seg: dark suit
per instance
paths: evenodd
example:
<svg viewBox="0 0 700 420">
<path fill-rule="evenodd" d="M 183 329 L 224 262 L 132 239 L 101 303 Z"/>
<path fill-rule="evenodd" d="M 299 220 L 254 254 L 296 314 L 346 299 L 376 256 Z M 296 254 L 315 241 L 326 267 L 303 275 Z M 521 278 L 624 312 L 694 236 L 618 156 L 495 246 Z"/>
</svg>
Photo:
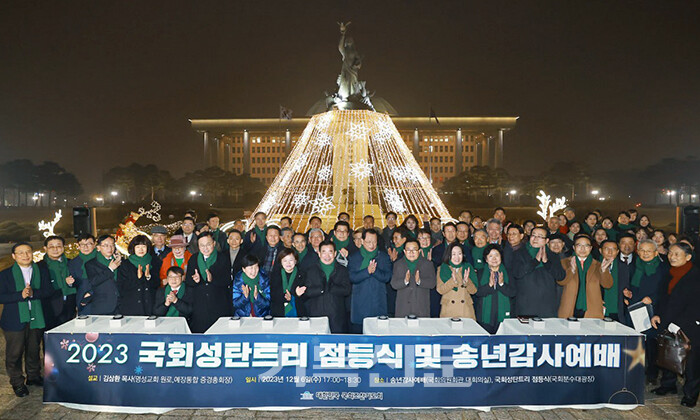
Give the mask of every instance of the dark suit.
<svg viewBox="0 0 700 420">
<path fill-rule="evenodd" d="M 51 295 L 42 301 L 42 306 L 44 311 L 47 330 L 51 329 L 68 321 L 74 318 L 76 313 L 76 294 L 64 296 L 62 290 L 57 286 L 56 279 L 51 277 L 51 273 L 46 262 L 42 260 L 37 264 L 42 270 L 46 270 L 49 274 L 49 278 L 50 288 L 47 290 L 52 290 Z M 68 287 L 75 287 L 75 282 L 73 285 Z"/>
<path fill-rule="evenodd" d="M 345 333 L 347 330 L 347 319 L 345 307 L 345 297 L 351 293 L 351 287 L 347 268 L 334 261 L 334 270 L 330 275 L 327 282 L 325 274 L 322 270 L 320 261 L 308 267 L 304 274 L 306 290 L 302 296 L 306 310 L 309 316 L 316 317 L 325 316 L 329 318 L 330 329 L 332 333 Z"/>
<path fill-rule="evenodd" d="M 25 379 L 22 367 L 22 360 L 24 355 L 27 378 L 31 380 L 41 379 L 40 346 L 44 328 L 30 328 L 30 322 L 22 323 L 20 320 L 18 303 L 23 301 L 38 302 L 52 295 L 54 291 L 50 283 L 49 271 L 45 267 L 39 267 L 41 279 L 41 287 L 33 290 L 33 296 L 28 299 L 22 298 L 22 292 L 17 292 L 12 271 L 12 266 L 0 272 L 0 302 L 3 306 L 2 315 L 0 319 L 0 326 L 4 332 L 6 343 L 5 358 L 6 370 L 12 386 L 16 387 L 24 384 Z"/>
<path fill-rule="evenodd" d="M 115 314 L 118 308 L 118 300 L 119 296 L 116 282 L 114 274 L 108 267 L 97 261 L 97 259 L 92 259 L 85 264 L 86 273 L 88 278 L 83 287 L 79 288 L 79 293 L 85 292 L 91 294 L 89 298 L 84 298 L 84 293 L 79 297 L 85 305 L 81 314 L 92 315 L 111 315 Z M 124 264 L 124 259 L 121 263 Z"/>
<path fill-rule="evenodd" d="M 68 267 L 70 275 L 75 279 L 74 287 L 78 290 L 75 296 L 77 309 L 78 309 L 78 314 L 82 314 L 84 308 L 81 304 L 83 294 L 84 296 L 85 286 L 86 282 L 87 284 L 87 279 L 83 277 L 83 271 L 84 265 L 82 259 L 78 256 L 68 261 Z"/>
<path fill-rule="evenodd" d="M 160 266 L 153 265 L 150 270 L 151 277 L 149 281 L 143 273 L 142 278 L 138 278 L 138 269 L 128 259 L 123 261 L 117 270 L 117 287 L 119 294 L 119 311 L 122 315 L 137 316 L 151 316 L 154 305 L 155 292 L 159 288 L 160 282 L 159 274 Z M 151 262 L 157 263 L 159 261 L 156 256 Z"/>
<path fill-rule="evenodd" d="M 163 250 L 158 253 L 157 252 L 155 248 L 155 246 L 152 250 L 151 254 L 153 257 L 157 257 L 161 262 L 172 250 L 169 246 L 165 245 Z"/>
<path fill-rule="evenodd" d="M 564 279 L 566 274 L 559 257 L 548 249 L 546 249 L 547 257 L 547 262 L 540 267 L 540 263 L 528 253 L 527 247 L 523 245 L 514 255 L 510 277 L 516 289 L 515 304 L 515 316 L 557 317 L 559 304 L 557 297 L 556 282 Z"/>
<path fill-rule="evenodd" d="M 206 273 L 199 272 L 197 260 L 200 254 L 193 254 L 188 264 L 186 276 L 186 286 L 193 289 L 193 312 L 190 321 L 190 327 L 193 333 L 203 333 L 221 317 L 230 316 L 232 312 L 232 303 L 229 292 L 232 283 L 230 258 L 227 253 L 219 252 L 215 263 L 209 270 L 212 276 L 212 281 L 208 282 Z M 199 273 L 200 280 L 198 284 L 192 279 L 196 268 Z"/>
</svg>

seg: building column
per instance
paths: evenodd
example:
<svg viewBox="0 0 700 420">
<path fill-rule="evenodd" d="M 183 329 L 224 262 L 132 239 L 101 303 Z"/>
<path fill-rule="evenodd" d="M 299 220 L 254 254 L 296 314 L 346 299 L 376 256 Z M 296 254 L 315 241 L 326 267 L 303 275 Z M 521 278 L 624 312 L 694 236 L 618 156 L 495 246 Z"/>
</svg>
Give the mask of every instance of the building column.
<svg viewBox="0 0 700 420">
<path fill-rule="evenodd" d="M 225 155 L 225 142 L 223 137 L 218 139 L 217 140 L 217 166 L 225 170 L 226 163 L 225 160 L 226 156 Z"/>
<path fill-rule="evenodd" d="M 497 136 L 495 140 L 494 161 L 494 168 L 501 168 L 503 165 L 503 144 L 504 130 L 499 128 Z"/>
<path fill-rule="evenodd" d="M 463 170 L 463 149 L 462 132 L 460 127 L 456 132 L 455 151 L 455 165 L 454 167 L 455 171 L 455 175 L 460 174 Z"/>
<path fill-rule="evenodd" d="M 420 164 L 420 159 L 419 161 L 420 153 L 420 135 L 418 129 L 414 129 L 413 142 L 413 153 L 414 157 L 419 164 Z"/>
<path fill-rule="evenodd" d="M 243 173 L 249 175 L 251 174 L 250 169 L 250 145 L 249 132 L 246 130 L 244 130 L 243 135 Z"/>
<path fill-rule="evenodd" d="M 490 161 L 490 141 L 491 137 L 489 136 L 485 137 L 482 143 L 482 166 L 488 166 L 492 167 L 492 165 Z"/>
<path fill-rule="evenodd" d="M 483 166 L 483 161 L 482 163 L 483 155 L 483 147 L 482 142 L 475 142 L 475 152 L 474 150 L 475 159 L 474 166 Z"/>
<path fill-rule="evenodd" d="M 207 131 L 203 131 L 203 165 L 206 169 L 209 165 L 209 142 L 208 133 Z"/>
<path fill-rule="evenodd" d="M 226 143 L 224 147 L 224 160 L 223 169 L 227 171 L 231 171 L 232 170 L 231 166 L 232 166 L 231 162 L 232 160 L 231 145 L 230 143 Z"/>
<path fill-rule="evenodd" d="M 291 134 L 289 129 L 287 129 L 285 133 L 285 158 L 288 157 L 291 151 Z"/>
</svg>

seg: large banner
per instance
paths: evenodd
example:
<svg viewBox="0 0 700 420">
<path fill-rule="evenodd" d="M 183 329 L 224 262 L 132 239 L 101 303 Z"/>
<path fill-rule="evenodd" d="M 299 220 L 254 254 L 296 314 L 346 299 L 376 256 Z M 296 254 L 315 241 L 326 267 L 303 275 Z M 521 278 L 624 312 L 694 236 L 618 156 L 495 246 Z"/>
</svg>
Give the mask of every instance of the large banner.
<svg viewBox="0 0 700 420">
<path fill-rule="evenodd" d="M 390 336 L 336 335 L 252 335 L 84 334 L 48 333 L 46 337 L 44 401 L 111 406 L 186 408 L 251 407 L 459 407 L 523 405 L 642 404 L 644 396 L 644 346 L 642 338 L 617 336 Z"/>
</svg>

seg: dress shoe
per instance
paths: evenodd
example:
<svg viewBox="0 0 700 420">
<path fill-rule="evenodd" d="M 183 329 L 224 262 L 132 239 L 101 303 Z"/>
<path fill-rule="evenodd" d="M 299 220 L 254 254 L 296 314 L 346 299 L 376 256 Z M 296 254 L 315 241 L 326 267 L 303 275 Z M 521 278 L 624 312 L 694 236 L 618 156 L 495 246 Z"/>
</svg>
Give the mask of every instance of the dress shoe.
<svg viewBox="0 0 700 420">
<path fill-rule="evenodd" d="M 681 401 L 681 405 L 687 407 L 692 408 L 696 406 L 697 401 L 686 397 L 683 397 Z"/>
<path fill-rule="evenodd" d="M 675 388 L 671 388 L 660 386 L 660 387 L 653 389 L 651 392 L 657 395 L 661 396 L 669 394 L 677 394 L 677 389 Z"/>
<path fill-rule="evenodd" d="M 13 386 L 13 390 L 16 396 L 19 397 L 23 397 L 29 395 L 29 393 L 28 388 L 24 385 L 21 385 L 17 386 Z"/>
<path fill-rule="evenodd" d="M 44 383 L 43 378 L 39 377 L 37 378 L 31 379 L 27 379 L 26 381 L 26 385 L 31 386 L 37 386 L 42 387 Z"/>
</svg>

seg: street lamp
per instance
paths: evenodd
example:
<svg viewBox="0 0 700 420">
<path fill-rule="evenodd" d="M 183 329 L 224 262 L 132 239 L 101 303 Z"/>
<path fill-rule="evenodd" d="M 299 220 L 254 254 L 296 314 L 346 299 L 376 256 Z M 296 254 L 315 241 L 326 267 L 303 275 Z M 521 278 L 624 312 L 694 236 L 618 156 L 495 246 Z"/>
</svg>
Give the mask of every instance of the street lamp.
<svg viewBox="0 0 700 420">
<path fill-rule="evenodd" d="M 192 203 L 194 200 L 195 195 L 196 197 L 197 192 L 193 190 L 191 192 L 190 190 L 191 199 Z"/>
<path fill-rule="evenodd" d="M 599 194 L 599 190 L 592 190 L 591 193 L 592 195 L 597 196 Z"/>
<path fill-rule="evenodd" d="M 111 191 L 111 196 L 115 197 L 119 194 L 118 193 L 117 191 Z"/>
</svg>

